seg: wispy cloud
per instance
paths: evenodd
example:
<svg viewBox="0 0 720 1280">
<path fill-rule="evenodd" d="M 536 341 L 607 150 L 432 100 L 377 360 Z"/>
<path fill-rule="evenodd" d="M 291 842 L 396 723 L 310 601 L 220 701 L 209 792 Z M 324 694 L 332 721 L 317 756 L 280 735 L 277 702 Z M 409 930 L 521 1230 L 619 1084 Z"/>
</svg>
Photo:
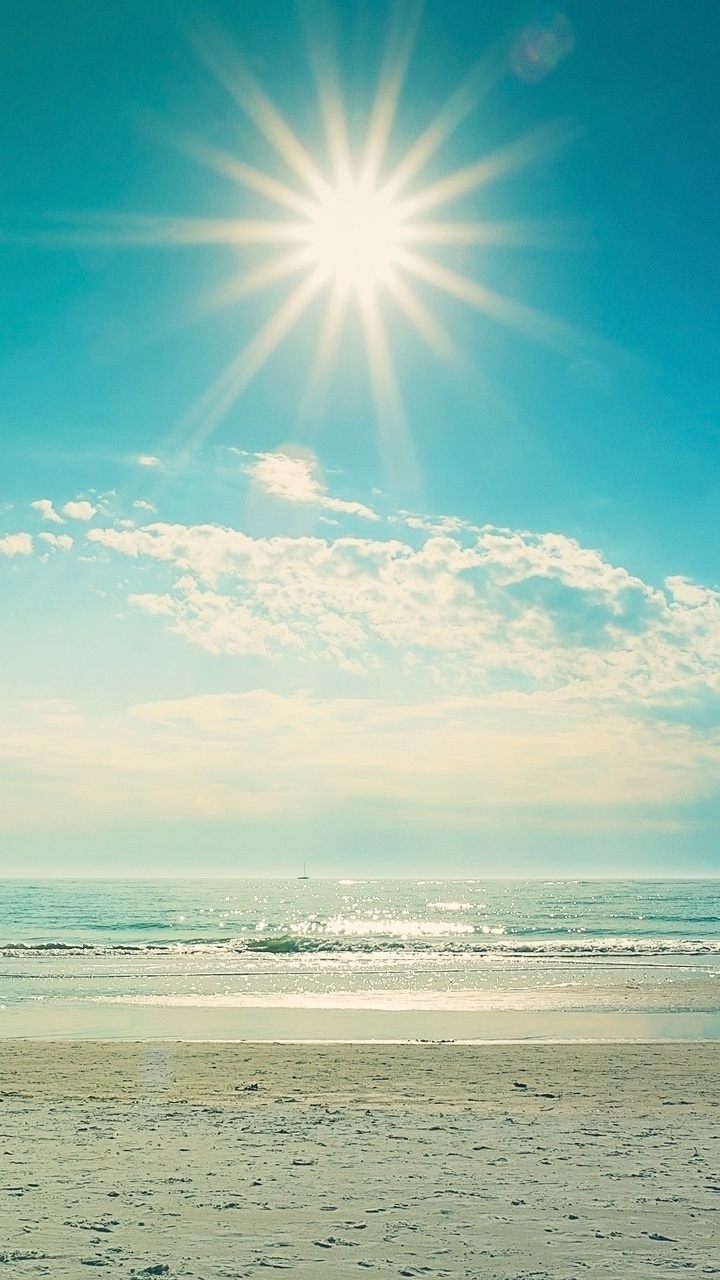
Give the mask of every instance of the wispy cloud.
<svg viewBox="0 0 720 1280">
<path fill-rule="evenodd" d="M 404 822 L 481 827 L 532 822 L 534 829 L 551 830 L 570 824 L 593 831 L 640 821 L 648 830 L 675 821 L 673 807 L 693 804 L 716 792 L 720 776 L 720 741 L 683 725 L 651 726 L 619 714 L 557 705 L 544 694 L 528 700 L 508 700 L 502 696 L 434 698 L 408 704 L 387 699 L 327 698 L 257 689 L 243 694 L 214 694 L 136 705 L 121 715 L 93 721 L 83 717 L 75 706 L 57 701 L 3 708 L 0 736 L 0 830 L 124 820 L 130 795 L 136 819 L 245 821 L 375 809 Z"/>
<path fill-rule="evenodd" d="M 255 485 L 265 493 L 289 502 L 317 507 L 333 512 L 375 521 L 379 518 L 372 508 L 361 502 L 343 500 L 329 495 L 323 482 L 318 464 L 312 456 L 291 456 L 282 452 L 256 454 L 243 468 Z"/>
<path fill-rule="evenodd" d="M 285 802 L 302 807 L 309 802 L 373 795 L 440 810 L 462 821 L 481 812 L 500 808 L 679 802 L 710 791 L 720 779 L 720 736 L 709 749 L 707 741 L 685 726 L 650 726 L 616 714 L 611 717 L 557 704 L 545 696 L 511 700 L 503 696 L 434 698 L 409 704 L 385 699 L 321 699 L 302 692 L 290 696 L 257 689 L 247 694 L 209 695 L 137 706 L 129 714 L 158 730 L 158 742 L 195 744 L 193 750 L 208 752 L 207 760 L 234 762 L 246 778 L 286 793 Z"/>
</svg>

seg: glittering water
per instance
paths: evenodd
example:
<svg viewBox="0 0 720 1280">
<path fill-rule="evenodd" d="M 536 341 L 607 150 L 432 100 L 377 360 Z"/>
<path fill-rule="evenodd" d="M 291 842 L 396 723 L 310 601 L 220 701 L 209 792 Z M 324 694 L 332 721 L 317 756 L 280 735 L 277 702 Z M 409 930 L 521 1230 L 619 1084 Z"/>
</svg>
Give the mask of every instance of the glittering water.
<svg viewBox="0 0 720 1280">
<path fill-rule="evenodd" d="M 645 981 L 720 979 L 720 881 L 549 881 L 443 880 L 311 880 L 17 881 L 0 882 L 0 1001 L 6 1009 L 30 1002 L 96 1002 L 176 1006 L 412 1009 L 563 1008 L 570 999 L 593 1008 L 593 993 L 611 987 L 619 992 Z"/>
<path fill-rule="evenodd" d="M 366 950 L 402 947 L 486 951 L 602 952 L 615 954 L 672 952 L 692 954 L 720 952 L 720 881 L 568 881 L 302 880 L 0 881 L 0 950 L 87 948 L 98 950 L 264 950 L 269 951 Z"/>
</svg>

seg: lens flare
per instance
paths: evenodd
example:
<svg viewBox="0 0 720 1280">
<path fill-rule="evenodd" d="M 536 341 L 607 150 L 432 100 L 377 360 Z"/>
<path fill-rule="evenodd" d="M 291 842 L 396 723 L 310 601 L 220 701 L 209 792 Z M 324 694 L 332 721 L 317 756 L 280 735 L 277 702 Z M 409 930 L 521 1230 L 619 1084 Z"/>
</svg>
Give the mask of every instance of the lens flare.
<svg viewBox="0 0 720 1280">
<path fill-rule="evenodd" d="M 554 71 L 575 48 L 575 37 L 565 14 L 555 12 L 544 20 L 536 19 L 521 30 L 512 47 L 509 60 L 512 71 L 522 81 L 529 84 L 537 84 Z"/>
</svg>

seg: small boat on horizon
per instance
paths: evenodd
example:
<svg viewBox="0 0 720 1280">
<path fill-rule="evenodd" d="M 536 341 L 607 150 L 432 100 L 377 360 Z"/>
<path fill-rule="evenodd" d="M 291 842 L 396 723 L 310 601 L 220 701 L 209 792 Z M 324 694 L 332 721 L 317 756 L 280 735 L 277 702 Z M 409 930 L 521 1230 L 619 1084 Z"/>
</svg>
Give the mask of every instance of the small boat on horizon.
<svg viewBox="0 0 720 1280">
<path fill-rule="evenodd" d="M 307 863 L 303 862 L 303 870 L 302 874 L 298 876 L 298 880 L 309 880 L 310 877 L 306 874 L 306 864 Z"/>
</svg>

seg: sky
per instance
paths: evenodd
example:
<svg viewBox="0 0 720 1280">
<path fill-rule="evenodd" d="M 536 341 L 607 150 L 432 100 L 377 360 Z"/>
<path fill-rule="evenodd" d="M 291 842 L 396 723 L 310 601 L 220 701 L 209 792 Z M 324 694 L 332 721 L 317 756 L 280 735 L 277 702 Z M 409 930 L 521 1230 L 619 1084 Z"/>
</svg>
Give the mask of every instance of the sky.
<svg viewBox="0 0 720 1280">
<path fill-rule="evenodd" d="M 449 875 L 712 875 L 720 873 L 720 719 L 718 186 L 720 16 L 710 0 L 569 1 L 562 6 L 456 0 L 339 0 L 335 5 L 144 0 L 6 0 L 0 44 L 0 450 L 0 868 L 5 875 L 298 874 Z"/>
</svg>

